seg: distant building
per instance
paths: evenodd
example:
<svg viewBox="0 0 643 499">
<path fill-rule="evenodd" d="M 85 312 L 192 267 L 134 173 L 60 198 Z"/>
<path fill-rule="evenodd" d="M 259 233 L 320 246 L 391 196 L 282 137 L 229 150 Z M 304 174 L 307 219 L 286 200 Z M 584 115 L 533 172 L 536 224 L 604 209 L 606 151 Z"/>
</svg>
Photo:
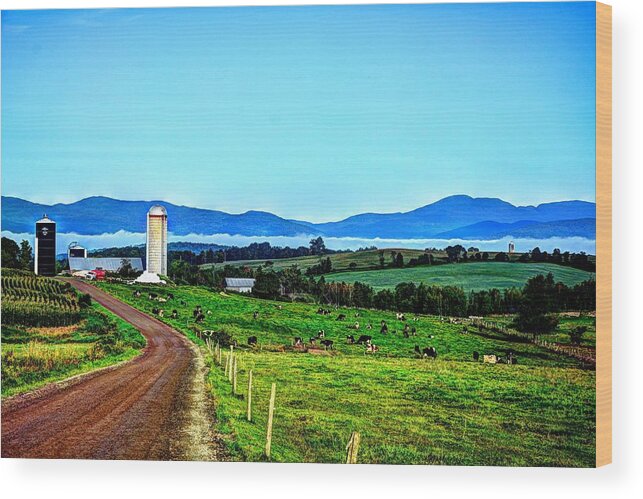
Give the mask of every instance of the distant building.
<svg viewBox="0 0 643 499">
<path fill-rule="evenodd" d="M 87 258 L 87 250 L 76 242 L 72 242 L 68 247 L 68 258 Z"/>
<path fill-rule="evenodd" d="M 118 272 L 124 261 L 129 262 L 133 270 L 139 272 L 143 272 L 143 264 L 141 258 L 133 257 L 112 257 L 108 258 L 92 257 L 68 257 L 70 272 L 97 270 L 95 269 L 102 270 L 109 272 Z"/>
<path fill-rule="evenodd" d="M 35 225 L 35 233 L 34 262 L 34 270 L 35 274 L 45 276 L 55 276 L 56 272 L 56 223 L 45 214 L 42 219 L 38 220 Z"/>
<path fill-rule="evenodd" d="M 162 206 L 155 205 L 150 208 L 147 215 L 147 225 L 146 256 L 147 272 L 155 274 L 167 275 L 167 210 Z"/>
<path fill-rule="evenodd" d="M 508 247 L 508 252 L 509 254 L 513 254 L 515 251 L 515 245 L 513 241 L 510 241 Z"/>
<path fill-rule="evenodd" d="M 225 287 L 226 291 L 229 291 L 243 293 L 251 293 L 255 284 L 256 280 L 252 278 L 225 278 Z"/>
</svg>

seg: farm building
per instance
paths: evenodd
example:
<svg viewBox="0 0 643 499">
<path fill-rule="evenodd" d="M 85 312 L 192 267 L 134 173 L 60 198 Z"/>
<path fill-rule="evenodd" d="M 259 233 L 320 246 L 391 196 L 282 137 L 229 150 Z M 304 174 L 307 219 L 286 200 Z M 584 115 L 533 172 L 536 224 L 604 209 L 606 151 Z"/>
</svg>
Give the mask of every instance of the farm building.
<svg viewBox="0 0 643 499">
<path fill-rule="evenodd" d="M 124 258 L 119 257 L 105 258 L 94 258 L 90 257 L 86 258 L 76 257 L 69 257 L 69 264 L 71 272 L 80 271 L 85 271 L 97 269 L 101 269 L 110 272 L 116 272 L 121 268 L 123 260 L 128 261 L 134 270 L 138 272 L 143 272 L 143 264 L 141 258 L 130 257 Z"/>
<path fill-rule="evenodd" d="M 251 293 L 255 283 L 255 279 L 251 278 L 225 278 L 225 287 L 226 291 L 230 291 L 242 293 Z"/>
</svg>

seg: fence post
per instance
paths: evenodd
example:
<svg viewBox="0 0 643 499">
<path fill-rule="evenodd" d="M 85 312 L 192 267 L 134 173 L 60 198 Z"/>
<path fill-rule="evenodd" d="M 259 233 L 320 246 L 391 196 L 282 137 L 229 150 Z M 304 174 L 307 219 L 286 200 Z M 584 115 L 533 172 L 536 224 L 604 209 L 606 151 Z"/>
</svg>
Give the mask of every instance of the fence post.
<svg viewBox="0 0 643 499">
<path fill-rule="evenodd" d="M 228 365 L 229 367 L 228 356 L 226 355 L 224 356 L 225 360 L 224 374 L 227 378 L 228 376 Z"/>
<path fill-rule="evenodd" d="M 228 380 L 231 384 L 232 382 L 233 373 L 232 372 L 234 355 L 232 353 L 229 355 L 228 364 L 229 362 L 228 371 Z"/>
<path fill-rule="evenodd" d="M 360 434 L 357 432 L 352 432 L 351 436 L 346 448 L 347 452 L 347 459 L 346 464 L 357 464 L 357 458 L 359 449 L 360 441 Z"/>
<path fill-rule="evenodd" d="M 271 389 L 271 393 L 270 397 L 268 419 L 266 440 L 265 453 L 268 460 L 270 460 L 271 452 L 272 429 L 275 400 L 276 390 L 276 383 L 272 383 Z"/>
<path fill-rule="evenodd" d="M 247 405 L 247 419 L 250 423 L 252 420 L 252 390 L 253 376 L 253 372 L 251 369 L 249 372 L 248 382 Z"/>
<path fill-rule="evenodd" d="M 232 394 L 236 396 L 237 388 L 237 357 L 235 356 L 233 357 L 232 382 Z"/>
</svg>

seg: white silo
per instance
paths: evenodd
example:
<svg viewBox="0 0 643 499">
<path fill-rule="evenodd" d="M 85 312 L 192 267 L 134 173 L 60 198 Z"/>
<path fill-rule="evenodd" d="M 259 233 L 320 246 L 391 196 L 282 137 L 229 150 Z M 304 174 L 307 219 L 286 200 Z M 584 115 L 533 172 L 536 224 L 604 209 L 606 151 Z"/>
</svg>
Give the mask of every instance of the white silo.
<svg viewBox="0 0 643 499">
<path fill-rule="evenodd" d="M 167 275 L 167 211 L 163 206 L 155 205 L 150 208 L 147 215 L 147 231 L 146 250 L 147 272 L 156 274 Z"/>
</svg>

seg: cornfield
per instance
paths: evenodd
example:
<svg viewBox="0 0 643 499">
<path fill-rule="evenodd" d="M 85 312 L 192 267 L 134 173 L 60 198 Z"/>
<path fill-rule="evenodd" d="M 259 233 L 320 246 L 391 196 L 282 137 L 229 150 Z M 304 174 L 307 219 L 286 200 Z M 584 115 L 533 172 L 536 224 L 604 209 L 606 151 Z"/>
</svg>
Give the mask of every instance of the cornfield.
<svg viewBox="0 0 643 499">
<path fill-rule="evenodd" d="M 43 277 L 16 275 L 3 275 L 1 280 L 2 288 L 2 324 L 36 327 L 66 326 L 79 322 L 81 318 L 80 308 L 77 295 L 70 284 Z"/>
</svg>

